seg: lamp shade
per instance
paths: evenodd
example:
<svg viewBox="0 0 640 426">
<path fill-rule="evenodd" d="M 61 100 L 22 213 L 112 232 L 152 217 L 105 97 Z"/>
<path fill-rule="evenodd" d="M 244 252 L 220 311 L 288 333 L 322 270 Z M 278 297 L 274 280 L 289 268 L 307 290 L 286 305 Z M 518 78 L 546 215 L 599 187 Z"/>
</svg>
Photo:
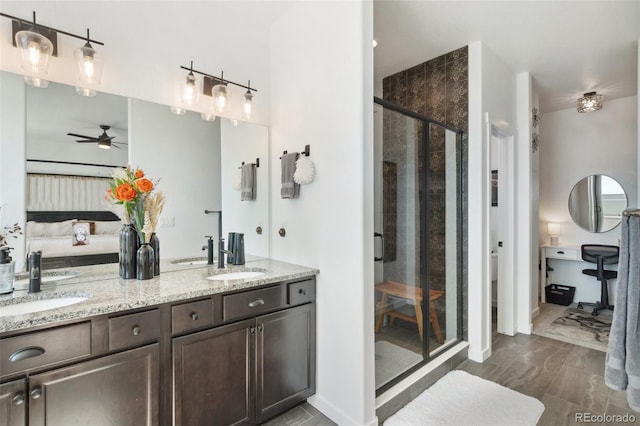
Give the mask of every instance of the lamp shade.
<svg viewBox="0 0 640 426">
<path fill-rule="evenodd" d="M 37 32 L 29 30 L 24 30 L 16 33 L 15 37 L 16 45 L 20 49 L 22 61 L 22 67 L 27 73 L 25 80 L 28 84 L 37 87 L 47 87 L 49 82 L 41 78 L 48 73 L 48 68 L 49 60 L 53 52 L 53 45 L 50 40 Z"/>
<path fill-rule="evenodd" d="M 88 41 L 83 47 L 75 49 L 74 54 L 76 62 L 80 84 L 76 89 L 76 93 L 86 96 L 94 96 L 95 92 L 94 87 L 100 84 L 101 80 L 103 65 L 103 60 L 102 55 L 95 51 L 95 50 Z"/>
<path fill-rule="evenodd" d="M 553 236 L 557 236 L 561 235 L 561 225 L 558 223 L 548 223 L 548 235 Z"/>
<path fill-rule="evenodd" d="M 243 109 L 244 118 L 249 119 L 251 118 L 252 110 L 252 104 L 253 96 L 250 90 L 247 90 L 247 91 L 244 96 Z"/>
<path fill-rule="evenodd" d="M 185 105 L 190 106 L 196 105 L 198 103 L 200 92 L 200 85 L 198 81 L 191 71 L 183 81 L 182 90 L 182 98 Z"/>
<path fill-rule="evenodd" d="M 217 114 L 223 114 L 229 111 L 230 107 L 230 97 L 231 93 L 230 89 L 226 84 L 222 83 L 215 85 L 212 89 L 212 98 L 213 96 L 214 109 Z"/>
</svg>

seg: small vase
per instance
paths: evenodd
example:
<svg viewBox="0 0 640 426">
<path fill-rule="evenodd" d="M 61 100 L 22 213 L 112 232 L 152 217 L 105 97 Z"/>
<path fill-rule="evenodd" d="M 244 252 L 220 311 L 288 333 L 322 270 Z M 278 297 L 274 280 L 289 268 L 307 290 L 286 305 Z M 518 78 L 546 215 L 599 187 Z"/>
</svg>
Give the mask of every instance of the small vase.
<svg viewBox="0 0 640 426">
<path fill-rule="evenodd" d="M 150 243 L 150 244 L 154 251 L 154 257 L 155 255 L 154 264 L 154 275 L 159 275 L 160 273 L 160 245 L 159 240 L 155 232 L 151 234 Z"/>
<path fill-rule="evenodd" d="M 137 251 L 137 279 L 140 280 L 152 279 L 154 275 L 154 251 L 149 243 L 143 243 Z"/>
<path fill-rule="evenodd" d="M 128 279 L 132 279 L 136 278 L 136 255 L 138 248 L 138 239 L 136 230 L 132 224 L 125 224 L 120 232 L 119 239 L 119 274 L 121 278 Z"/>
</svg>

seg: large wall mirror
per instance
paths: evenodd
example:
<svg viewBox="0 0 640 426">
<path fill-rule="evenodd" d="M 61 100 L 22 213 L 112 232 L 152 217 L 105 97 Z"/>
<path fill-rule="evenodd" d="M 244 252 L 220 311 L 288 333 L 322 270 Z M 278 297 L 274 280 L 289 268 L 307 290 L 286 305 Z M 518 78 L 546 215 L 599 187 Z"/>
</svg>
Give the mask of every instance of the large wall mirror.
<svg viewBox="0 0 640 426">
<path fill-rule="evenodd" d="M 627 196 L 621 185 L 614 179 L 605 175 L 590 175 L 580 180 L 573 188 L 569 197 L 568 206 L 571 217 L 576 224 L 588 232 L 599 233 L 610 231 L 620 223 L 623 210 L 627 208 Z"/>
<path fill-rule="evenodd" d="M 205 214 L 205 210 L 223 210 L 223 232 L 245 232 L 247 260 L 254 256 L 269 257 L 268 177 L 269 163 L 269 133 L 267 127 L 241 122 L 234 125 L 224 118 L 211 121 L 202 120 L 199 113 L 188 112 L 184 115 L 173 115 L 168 106 L 102 93 L 90 98 L 77 95 L 73 87 L 51 82 L 47 90 L 25 86 L 26 114 L 26 166 L 25 211 L 88 210 L 107 210 L 102 198 L 104 191 L 82 207 L 69 207 L 63 199 L 73 197 L 74 177 L 52 192 L 49 180 L 37 180 L 42 176 L 76 176 L 102 179 L 105 186 L 114 166 L 132 165 L 142 167 L 149 177 L 158 180 L 158 189 L 163 191 L 167 200 L 158 231 L 163 259 L 207 256 L 201 249 L 206 243 L 205 235 L 218 235 L 218 218 L 216 214 Z M 256 200 L 240 202 L 241 193 L 233 189 L 233 171 L 244 162 L 254 162 L 259 158 L 260 166 L 256 174 Z M 107 149 L 96 141 L 105 131 L 112 146 Z M 255 233 L 258 226 L 264 228 L 261 234 Z M 98 250 L 97 237 L 92 242 Z"/>
</svg>

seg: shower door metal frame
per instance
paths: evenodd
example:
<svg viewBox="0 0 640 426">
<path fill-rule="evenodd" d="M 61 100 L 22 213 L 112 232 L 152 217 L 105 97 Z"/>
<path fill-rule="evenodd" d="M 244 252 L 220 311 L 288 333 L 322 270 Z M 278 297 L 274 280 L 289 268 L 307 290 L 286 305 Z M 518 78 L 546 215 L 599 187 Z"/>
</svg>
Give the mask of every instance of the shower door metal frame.
<svg viewBox="0 0 640 426">
<path fill-rule="evenodd" d="M 462 143 L 464 136 L 463 131 L 380 98 L 374 96 L 374 104 L 378 104 L 384 108 L 404 115 L 422 122 L 422 146 L 423 150 L 422 163 L 422 179 L 421 184 L 424 191 L 424 195 L 420 207 L 421 211 L 426 213 L 420 216 L 421 236 L 421 245 L 425 248 L 425 252 L 420 254 L 420 262 L 424 264 L 424 273 L 421 273 L 420 285 L 423 296 L 421 303 L 423 322 L 422 326 L 423 332 L 423 360 L 398 375 L 393 379 L 376 390 L 376 396 L 380 395 L 400 381 L 442 354 L 447 350 L 439 351 L 435 356 L 430 354 L 429 336 L 431 331 L 430 324 L 430 305 L 429 301 L 430 287 L 429 283 L 430 269 L 429 255 L 431 250 L 430 239 L 430 230 L 428 216 L 430 205 L 428 190 L 429 186 L 430 130 L 429 125 L 433 124 L 456 133 L 456 151 L 460 156 L 460 170 L 456 170 L 457 192 L 456 210 L 457 221 L 456 225 L 457 255 L 457 297 L 458 303 L 456 315 L 457 319 L 457 338 L 447 346 L 451 347 L 462 340 L 463 333 L 462 312 L 463 304 L 462 279 L 462 260 L 463 253 L 462 240 L 462 199 L 463 169 L 465 162 L 463 156 Z"/>
</svg>

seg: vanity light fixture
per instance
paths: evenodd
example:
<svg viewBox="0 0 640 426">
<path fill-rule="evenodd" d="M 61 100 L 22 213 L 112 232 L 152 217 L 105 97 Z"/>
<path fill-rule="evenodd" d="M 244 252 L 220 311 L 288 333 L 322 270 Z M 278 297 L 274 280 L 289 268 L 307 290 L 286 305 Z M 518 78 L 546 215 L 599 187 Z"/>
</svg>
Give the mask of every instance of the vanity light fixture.
<svg viewBox="0 0 640 426">
<path fill-rule="evenodd" d="M 95 91 L 91 86 L 99 84 L 101 76 L 101 59 L 90 44 L 92 43 L 104 46 L 104 43 L 90 39 L 88 29 L 86 37 L 42 25 L 36 25 L 36 12 L 34 11 L 32 21 L 27 20 L 0 12 L 1 16 L 12 20 L 12 28 L 15 44 L 21 51 L 23 69 L 26 73 L 24 77 L 26 83 L 35 87 L 46 88 L 49 82 L 43 78 L 48 74 L 48 65 L 51 56 L 57 56 L 57 37 L 58 33 L 86 41 L 84 47 L 79 49 L 81 53 L 76 53 L 79 69 L 81 82 L 83 87 L 77 88 L 77 92 L 81 94 L 91 96 L 95 95 Z M 78 58 L 77 54 L 82 55 Z"/>
<path fill-rule="evenodd" d="M 76 93 L 85 96 L 95 96 L 96 94 L 94 87 L 100 85 L 103 65 L 102 55 L 96 52 L 90 41 L 90 31 L 87 27 L 87 32 L 86 41 L 83 47 L 75 49 L 74 53 L 78 69 L 81 85 L 76 87 Z"/>
<path fill-rule="evenodd" d="M 223 115 L 229 111 L 231 99 L 231 89 L 228 85 L 234 85 L 248 90 L 244 95 L 243 111 L 245 116 L 249 118 L 253 111 L 252 104 L 254 95 L 253 92 L 257 92 L 258 90 L 250 86 L 250 80 L 247 86 L 225 79 L 222 71 L 221 78 L 193 69 L 193 64 L 189 67 L 180 66 L 180 68 L 189 71 L 190 76 L 194 73 L 203 75 L 202 94 L 213 97 L 213 113 L 210 115 Z M 200 116 L 205 120 L 205 112 Z"/>
<path fill-rule="evenodd" d="M 193 73 L 193 61 L 191 61 L 189 72 L 187 76 L 184 80 L 182 86 L 182 95 L 183 103 L 187 106 L 192 106 L 198 103 L 200 92 L 200 85 Z"/>
<path fill-rule="evenodd" d="M 251 92 L 250 85 L 250 79 L 248 82 L 248 87 L 249 87 L 244 95 L 244 99 L 243 108 L 244 116 L 248 121 L 251 117 L 252 111 L 252 102 L 253 96 Z"/>
<path fill-rule="evenodd" d="M 585 93 L 583 97 L 579 98 L 577 102 L 577 109 L 579 113 L 591 112 L 596 111 L 602 109 L 603 105 L 602 103 L 603 95 L 598 95 L 596 91 L 592 92 Z"/>
</svg>

